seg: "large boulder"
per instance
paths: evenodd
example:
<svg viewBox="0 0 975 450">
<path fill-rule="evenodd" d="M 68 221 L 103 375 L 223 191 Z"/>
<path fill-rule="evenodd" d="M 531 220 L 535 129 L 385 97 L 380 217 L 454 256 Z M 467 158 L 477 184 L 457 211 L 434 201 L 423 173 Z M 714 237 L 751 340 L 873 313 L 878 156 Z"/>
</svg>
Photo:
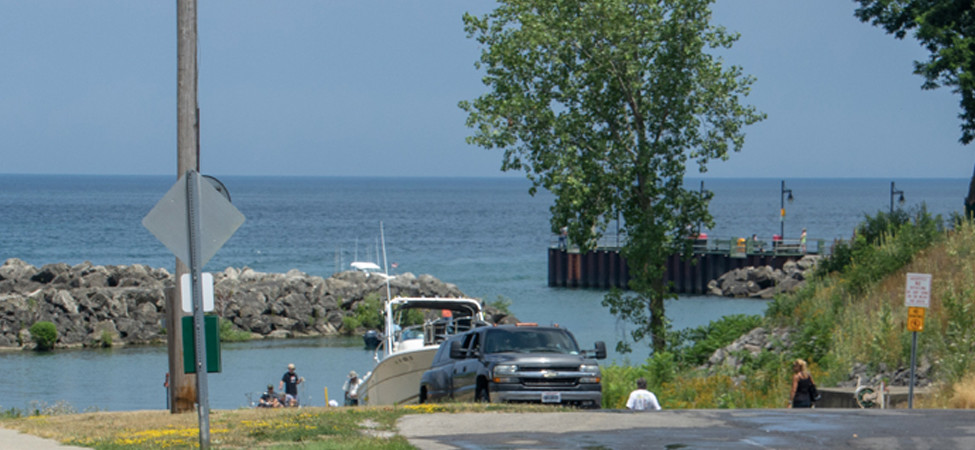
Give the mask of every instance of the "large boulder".
<svg viewBox="0 0 975 450">
<path fill-rule="evenodd" d="M 743 298 L 757 298 L 768 299 L 773 298 L 777 293 L 792 292 L 804 286 L 808 271 L 814 270 L 819 257 L 815 255 L 806 255 L 798 261 L 790 260 L 785 262 L 781 269 L 774 269 L 770 266 L 736 268 L 725 273 L 707 284 L 707 290 L 710 295 Z"/>
<path fill-rule="evenodd" d="M 6 260 L 2 266 L 0 266 L 0 281 L 5 280 L 15 280 L 26 279 L 33 275 L 37 270 L 35 267 L 17 258 L 11 258 Z"/>
<path fill-rule="evenodd" d="M 730 344 L 715 351 L 702 368 L 711 371 L 721 367 L 730 368 L 734 372 L 740 372 L 742 362 L 745 356 L 755 357 L 763 351 L 781 353 L 789 350 L 792 346 L 791 330 L 787 328 L 778 328 L 770 330 L 763 327 L 758 327 L 740 337 Z"/>
<path fill-rule="evenodd" d="M 63 263 L 58 263 L 54 264 L 49 264 L 44 266 L 37 272 L 30 277 L 30 280 L 42 284 L 47 284 L 52 282 L 57 279 L 62 279 L 70 277 L 70 266 Z"/>
</svg>

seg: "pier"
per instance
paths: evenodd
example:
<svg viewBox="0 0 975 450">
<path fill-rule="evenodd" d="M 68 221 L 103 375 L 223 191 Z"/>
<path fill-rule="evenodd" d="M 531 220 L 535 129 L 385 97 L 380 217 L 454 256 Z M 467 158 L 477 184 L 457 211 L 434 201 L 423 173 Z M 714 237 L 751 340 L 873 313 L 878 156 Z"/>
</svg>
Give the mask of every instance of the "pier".
<svg viewBox="0 0 975 450">
<path fill-rule="evenodd" d="M 828 254 L 825 240 L 809 241 L 804 252 L 797 241 L 777 241 L 772 245 L 743 238 L 726 239 L 696 239 L 691 255 L 674 254 L 668 257 L 664 281 L 671 284 L 674 294 L 706 294 L 708 282 L 734 269 L 751 266 L 770 266 L 775 269 L 781 269 L 786 262 L 798 260 L 805 254 Z M 607 289 L 614 288 L 627 289 L 629 280 L 629 269 L 617 246 L 600 246 L 586 253 L 573 246 L 561 246 L 556 244 L 548 248 L 548 286 L 556 287 Z"/>
</svg>

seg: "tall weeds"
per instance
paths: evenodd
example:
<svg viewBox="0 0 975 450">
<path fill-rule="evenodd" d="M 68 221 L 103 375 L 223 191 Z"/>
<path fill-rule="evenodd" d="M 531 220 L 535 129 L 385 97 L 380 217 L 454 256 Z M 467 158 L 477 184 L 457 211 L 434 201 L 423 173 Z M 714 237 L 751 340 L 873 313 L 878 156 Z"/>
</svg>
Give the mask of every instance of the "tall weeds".
<svg viewBox="0 0 975 450">
<path fill-rule="evenodd" d="M 697 329 L 675 333 L 670 352 L 652 356 L 642 367 L 606 367 L 604 373 L 604 407 L 621 408 L 637 377 L 646 377 L 665 408 L 783 407 L 791 387 L 790 361 L 798 356 L 812 362 L 812 372 L 818 383 L 825 386 L 847 379 L 854 365 L 865 365 L 874 372 L 889 371 L 909 366 L 911 333 L 906 330 L 907 314 L 904 297 L 907 272 L 933 274 L 931 304 L 927 311 L 924 331 L 919 334 L 919 360 L 934 367 L 931 376 L 944 387 L 959 383 L 956 389 L 942 388 L 928 407 L 969 404 L 964 398 L 971 397 L 975 406 L 975 377 L 967 378 L 975 369 L 971 356 L 975 348 L 975 226 L 961 220 L 952 231 L 946 231 L 940 216 L 932 217 L 923 206 L 911 212 L 867 216 L 851 243 L 841 245 L 831 258 L 822 263 L 811 281 L 797 293 L 778 296 L 770 305 L 761 323 L 768 327 L 787 327 L 792 329 L 793 348 L 787 353 L 736 354 L 741 368 L 704 371 L 698 368 L 715 349 L 720 348 L 758 324 L 744 321 L 716 323 Z"/>
</svg>

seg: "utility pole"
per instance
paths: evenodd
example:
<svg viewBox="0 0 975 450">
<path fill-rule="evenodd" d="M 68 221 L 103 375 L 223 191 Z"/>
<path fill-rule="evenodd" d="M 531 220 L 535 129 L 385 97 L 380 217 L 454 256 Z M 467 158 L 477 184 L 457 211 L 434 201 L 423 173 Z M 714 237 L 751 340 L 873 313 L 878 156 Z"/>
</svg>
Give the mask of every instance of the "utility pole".
<svg viewBox="0 0 975 450">
<path fill-rule="evenodd" d="M 177 117 L 178 145 L 177 179 L 189 170 L 199 170 L 199 111 L 197 101 L 198 76 L 197 59 L 197 0 L 177 0 L 177 18 L 178 106 Z M 170 383 L 170 409 L 172 413 L 192 411 L 197 400 L 196 375 L 184 373 L 183 360 L 181 290 L 176 288 L 172 295 L 168 295 L 166 312 Z M 178 284 L 183 274 L 189 273 L 188 267 L 177 258 L 176 262 L 175 279 Z"/>
</svg>

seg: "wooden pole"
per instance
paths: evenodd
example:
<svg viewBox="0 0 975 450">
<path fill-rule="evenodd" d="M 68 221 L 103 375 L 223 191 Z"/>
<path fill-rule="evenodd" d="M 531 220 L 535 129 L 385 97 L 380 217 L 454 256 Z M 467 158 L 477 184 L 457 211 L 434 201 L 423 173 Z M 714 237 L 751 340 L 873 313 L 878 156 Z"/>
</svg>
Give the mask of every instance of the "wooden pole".
<svg viewBox="0 0 975 450">
<path fill-rule="evenodd" d="M 199 126 L 197 95 L 197 0 L 177 0 L 177 48 L 178 70 L 177 115 L 178 141 L 177 179 L 189 170 L 198 170 Z M 192 411 L 197 400 L 196 383 L 196 375 L 184 373 L 181 321 L 182 315 L 180 289 L 175 289 L 174 295 L 167 296 L 167 337 L 169 348 L 169 356 L 171 408 L 172 413 Z M 183 273 L 189 273 L 188 267 L 177 258 L 176 262 L 175 279 L 178 283 Z"/>
</svg>

